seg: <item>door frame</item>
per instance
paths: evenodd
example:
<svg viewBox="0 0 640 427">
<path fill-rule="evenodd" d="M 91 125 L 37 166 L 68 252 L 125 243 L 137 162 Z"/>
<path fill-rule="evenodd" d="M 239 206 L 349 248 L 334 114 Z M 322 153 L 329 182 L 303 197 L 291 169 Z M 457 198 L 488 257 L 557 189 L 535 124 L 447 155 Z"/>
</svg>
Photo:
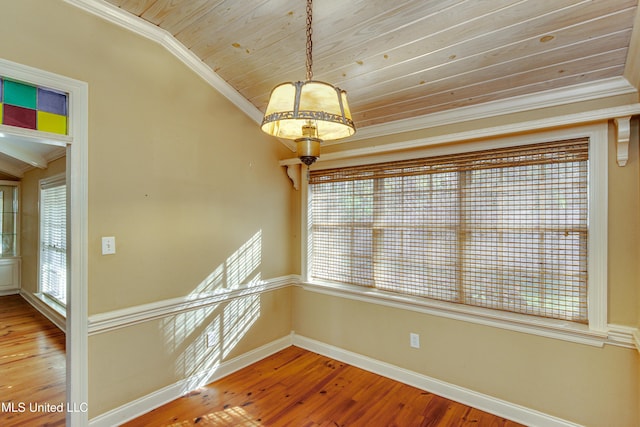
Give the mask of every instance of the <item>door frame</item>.
<svg viewBox="0 0 640 427">
<path fill-rule="evenodd" d="M 68 93 L 68 136 L 44 135 L 41 139 L 34 130 L 34 140 L 42 139 L 43 143 L 53 143 L 66 147 L 67 215 L 67 237 L 68 245 L 67 260 L 68 268 L 66 322 L 66 397 L 67 403 L 66 426 L 88 426 L 88 246 L 88 83 L 0 58 L 0 75 L 33 84 L 47 87 Z M 3 132 L 12 132 L 3 126 Z"/>
</svg>

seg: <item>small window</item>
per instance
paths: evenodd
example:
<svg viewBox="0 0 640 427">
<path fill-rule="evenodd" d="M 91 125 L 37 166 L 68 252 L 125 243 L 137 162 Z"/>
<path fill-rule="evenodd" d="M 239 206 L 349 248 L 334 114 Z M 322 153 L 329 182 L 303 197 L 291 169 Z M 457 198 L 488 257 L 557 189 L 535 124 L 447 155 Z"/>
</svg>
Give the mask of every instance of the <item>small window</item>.
<svg viewBox="0 0 640 427">
<path fill-rule="evenodd" d="M 19 227 L 18 222 L 18 199 L 19 183 L 8 181 L 0 181 L 0 234 L 1 240 L 0 251 L 0 257 L 7 257 L 9 258 L 18 256 L 18 231 Z"/>
<path fill-rule="evenodd" d="M 439 301 L 588 324 L 587 272 L 589 176 L 589 137 L 539 144 L 345 168 L 310 171 L 309 183 L 310 279 L 338 282 Z"/>
<path fill-rule="evenodd" d="M 66 306 L 67 298 L 67 239 L 66 190 L 65 175 L 60 175 L 40 182 L 40 246 L 39 269 L 39 286 L 40 292 L 62 306 Z"/>
</svg>

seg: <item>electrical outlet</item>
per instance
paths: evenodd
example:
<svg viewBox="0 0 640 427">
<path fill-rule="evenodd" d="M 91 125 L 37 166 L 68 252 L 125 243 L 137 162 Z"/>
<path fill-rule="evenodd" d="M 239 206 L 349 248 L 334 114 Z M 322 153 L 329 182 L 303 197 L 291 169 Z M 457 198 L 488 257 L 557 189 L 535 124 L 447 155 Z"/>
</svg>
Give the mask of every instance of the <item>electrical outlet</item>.
<svg viewBox="0 0 640 427">
<path fill-rule="evenodd" d="M 410 333 L 410 347 L 415 348 L 420 348 L 420 339 L 419 334 L 415 333 Z"/>
<path fill-rule="evenodd" d="M 207 347 L 214 347 L 217 343 L 217 334 L 213 332 L 209 332 L 207 335 Z"/>
</svg>

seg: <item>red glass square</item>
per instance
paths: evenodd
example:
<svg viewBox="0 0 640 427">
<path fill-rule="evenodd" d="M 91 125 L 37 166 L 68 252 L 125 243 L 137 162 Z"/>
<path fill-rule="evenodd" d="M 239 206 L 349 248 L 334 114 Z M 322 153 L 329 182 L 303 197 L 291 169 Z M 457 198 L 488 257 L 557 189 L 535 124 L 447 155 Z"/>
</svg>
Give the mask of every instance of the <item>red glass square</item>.
<svg viewBox="0 0 640 427">
<path fill-rule="evenodd" d="M 3 106 L 3 124 L 18 127 L 32 129 L 36 129 L 36 118 L 37 110 L 26 108 L 5 104 Z"/>
</svg>

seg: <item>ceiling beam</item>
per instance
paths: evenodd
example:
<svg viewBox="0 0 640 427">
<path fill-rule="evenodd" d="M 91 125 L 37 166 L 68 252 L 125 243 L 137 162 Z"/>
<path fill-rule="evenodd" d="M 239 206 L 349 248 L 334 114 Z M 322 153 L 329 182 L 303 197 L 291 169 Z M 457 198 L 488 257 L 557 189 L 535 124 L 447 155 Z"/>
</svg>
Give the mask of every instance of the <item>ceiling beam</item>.
<svg viewBox="0 0 640 427">
<path fill-rule="evenodd" d="M 24 174 L 22 170 L 14 164 L 6 159 L 0 158 L 0 172 L 13 176 L 17 178 L 23 178 Z"/>
<path fill-rule="evenodd" d="M 47 160 L 41 155 L 31 151 L 26 150 L 23 146 L 5 138 L 0 138 L 0 152 L 10 157 L 38 168 L 45 169 L 48 164 Z"/>
</svg>

